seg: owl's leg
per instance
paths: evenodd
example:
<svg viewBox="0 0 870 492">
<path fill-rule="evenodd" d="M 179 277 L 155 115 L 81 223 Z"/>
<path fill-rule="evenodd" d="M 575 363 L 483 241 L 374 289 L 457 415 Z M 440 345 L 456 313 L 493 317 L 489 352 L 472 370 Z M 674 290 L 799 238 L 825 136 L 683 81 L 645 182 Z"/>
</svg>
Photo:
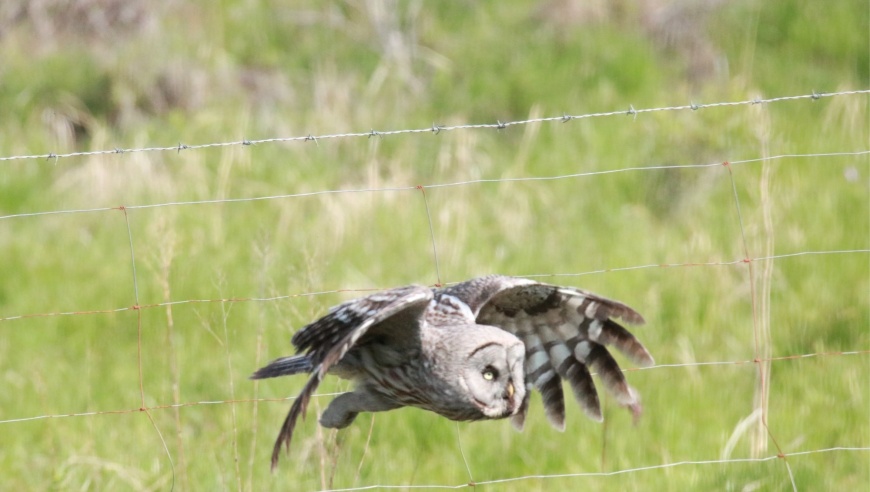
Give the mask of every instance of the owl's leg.
<svg viewBox="0 0 870 492">
<path fill-rule="evenodd" d="M 320 423 L 323 427 L 332 428 L 344 428 L 351 424 L 360 412 L 374 412 L 392 410 L 401 406 L 375 393 L 370 392 L 358 387 L 354 392 L 345 393 L 332 400 L 321 416 Z"/>
</svg>

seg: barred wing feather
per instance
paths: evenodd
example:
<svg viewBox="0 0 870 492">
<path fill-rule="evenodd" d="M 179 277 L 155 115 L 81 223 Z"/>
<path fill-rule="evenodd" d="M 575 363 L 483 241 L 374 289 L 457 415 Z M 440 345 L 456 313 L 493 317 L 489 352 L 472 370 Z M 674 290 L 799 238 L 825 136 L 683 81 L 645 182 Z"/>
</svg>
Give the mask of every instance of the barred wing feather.
<svg viewBox="0 0 870 492">
<path fill-rule="evenodd" d="M 500 285 L 478 308 L 477 322 L 499 327 L 516 335 L 526 346 L 525 372 L 527 388 L 534 387 L 541 393 L 546 415 L 553 426 L 560 430 L 564 429 L 565 412 L 562 379 L 567 380 L 577 401 L 590 417 L 600 421 L 602 417 L 598 395 L 590 371 L 596 371 L 605 387 L 621 405 L 630 408 L 637 416 L 641 410 L 639 396 L 628 384 L 619 366 L 606 347 L 615 347 L 634 363 L 644 367 L 654 365 L 653 358 L 637 338 L 613 319 L 621 319 L 628 323 L 639 324 L 645 322 L 639 314 L 624 304 L 575 288 L 554 286 L 516 278 L 494 276 L 482 278 Z M 512 420 L 518 428 L 522 428 L 527 408 L 526 402 Z"/>
</svg>

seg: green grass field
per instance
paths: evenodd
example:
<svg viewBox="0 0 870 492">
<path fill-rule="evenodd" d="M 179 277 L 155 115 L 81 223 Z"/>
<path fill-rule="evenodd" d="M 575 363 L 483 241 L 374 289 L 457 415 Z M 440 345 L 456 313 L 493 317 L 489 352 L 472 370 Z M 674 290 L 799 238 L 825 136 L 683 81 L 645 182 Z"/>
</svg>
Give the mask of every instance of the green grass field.
<svg viewBox="0 0 870 492">
<path fill-rule="evenodd" d="M 868 151 L 870 97 L 866 93 L 766 103 L 622 115 L 484 129 L 48 158 L 0 160 L 0 489 L 17 490 L 316 490 L 376 486 L 458 486 L 474 482 L 483 490 L 861 490 L 870 478 L 870 156 L 818 154 Z M 100 0 L 21 2 L 0 6 L 0 158 L 456 125 L 869 89 L 870 77 L 870 12 L 865 1 L 660 1 L 351 2 L 245 1 Z M 636 332 L 661 366 L 626 375 L 643 396 L 644 414 L 639 421 L 604 397 L 605 424 L 589 421 L 571 400 L 564 434 L 550 428 L 536 399 L 524 432 L 516 433 L 507 421 L 456 423 L 412 408 L 362 417 L 341 433 L 318 428 L 315 416 L 347 382 L 327 380 L 274 475 L 268 468 L 273 439 L 304 378 L 250 382 L 246 376 L 268 360 L 291 352 L 289 337 L 332 305 L 366 291 L 411 283 L 452 283 L 483 274 L 536 275 L 540 281 L 578 286 L 629 303 L 648 319 Z"/>
</svg>

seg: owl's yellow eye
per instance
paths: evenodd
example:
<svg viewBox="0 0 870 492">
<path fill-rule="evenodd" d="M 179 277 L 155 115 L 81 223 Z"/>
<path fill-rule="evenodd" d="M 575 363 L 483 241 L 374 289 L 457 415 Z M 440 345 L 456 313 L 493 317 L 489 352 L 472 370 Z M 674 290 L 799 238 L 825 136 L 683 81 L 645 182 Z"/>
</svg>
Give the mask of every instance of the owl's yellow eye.
<svg viewBox="0 0 870 492">
<path fill-rule="evenodd" d="M 493 368 L 488 366 L 482 373 L 484 379 L 490 381 L 496 379 L 498 376 L 498 372 Z"/>
</svg>

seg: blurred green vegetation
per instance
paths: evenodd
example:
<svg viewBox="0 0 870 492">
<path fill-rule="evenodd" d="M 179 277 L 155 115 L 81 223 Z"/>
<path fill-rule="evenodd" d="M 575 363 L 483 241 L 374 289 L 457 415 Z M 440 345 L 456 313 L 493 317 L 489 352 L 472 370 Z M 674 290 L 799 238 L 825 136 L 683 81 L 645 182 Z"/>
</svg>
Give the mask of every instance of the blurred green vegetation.
<svg viewBox="0 0 870 492">
<path fill-rule="evenodd" d="M 477 130 L 408 135 L 0 162 L 0 427 L 0 475 L 9 490 L 245 490 L 307 490 L 375 485 L 452 485 L 529 476 L 559 475 L 487 485 L 488 490 L 792 490 L 791 474 L 799 490 L 855 490 L 870 483 L 866 451 L 829 451 L 766 461 L 684 465 L 605 476 L 563 477 L 677 463 L 870 445 L 870 303 L 870 258 L 866 252 L 799 256 L 742 264 L 630 269 L 598 274 L 554 276 L 644 265 L 722 262 L 812 251 L 867 250 L 870 236 L 870 160 L 863 156 L 784 158 L 723 166 L 639 170 L 550 180 L 473 182 L 416 190 L 415 185 L 554 176 L 655 166 L 705 164 L 790 154 L 867 150 L 868 97 L 859 95 L 691 111 L 676 111 Z M 870 79 L 867 2 L 551 0 L 546 2 L 248 1 L 15 0 L 0 6 L 0 156 L 132 148 L 512 120 L 537 117 L 864 89 Z M 544 276 L 543 281 L 576 285 L 628 302 L 648 319 L 636 332 L 662 365 L 736 361 L 850 351 L 862 353 L 771 361 L 765 434 L 751 423 L 759 386 L 754 363 L 657 368 L 628 374 L 644 398 L 645 416 L 634 426 L 628 413 L 605 400 L 606 424 L 592 423 L 571 404 L 565 433 L 550 430 L 537 405 L 522 434 L 503 421 L 460 425 L 412 408 L 364 417 L 340 434 L 317 428 L 313 414 L 302 423 L 276 474 L 268 473 L 272 440 L 301 378 L 253 383 L 246 376 L 267 360 L 290 352 L 290 334 L 337 302 L 371 288 L 454 282 L 488 272 Z M 345 390 L 348 383 L 329 380 L 321 393 Z M 16 216 L 10 215 L 102 208 L 90 212 Z M 314 399 L 313 412 L 325 407 L 328 396 Z"/>
</svg>

